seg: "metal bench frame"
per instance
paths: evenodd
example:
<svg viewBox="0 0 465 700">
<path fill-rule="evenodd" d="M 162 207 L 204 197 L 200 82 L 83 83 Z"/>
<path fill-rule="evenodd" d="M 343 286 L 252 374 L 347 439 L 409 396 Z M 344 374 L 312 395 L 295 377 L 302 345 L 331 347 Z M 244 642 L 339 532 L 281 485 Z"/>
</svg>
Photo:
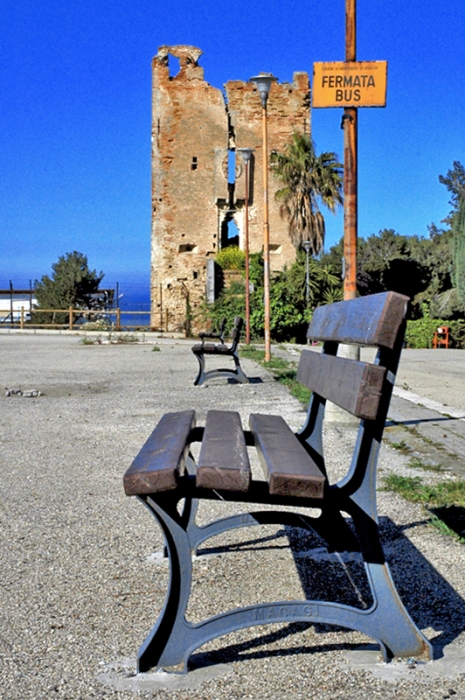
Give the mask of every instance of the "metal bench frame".
<svg viewBox="0 0 465 700">
<path fill-rule="evenodd" d="M 151 437 L 125 476 L 126 494 L 137 496 L 159 523 L 164 534 L 170 567 L 170 582 L 164 606 L 157 622 L 139 650 L 138 669 L 142 672 L 158 666 L 186 673 L 189 657 L 196 648 L 217 637 L 244 628 L 269 623 L 298 621 L 331 624 L 357 630 L 377 640 L 386 661 L 394 657 L 433 658 L 431 645 L 412 621 L 397 592 L 384 555 L 379 533 L 376 503 L 376 464 L 403 340 L 406 298 L 389 293 L 332 305 L 316 311 L 308 335 L 324 342 L 321 360 L 310 350 L 303 350 L 297 379 L 314 387 L 304 426 L 294 439 L 305 448 L 309 460 L 326 477 L 322 440 L 322 430 L 326 397 L 334 402 L 336 388 L 341 386 L 338 371 L 361 377 L 357 391 L 341 389 L 339 404 L 361 418 L 355 449 L 347 476 L 333 485 L 326 480 L 322 491 L 315 478 L 316 497 L 301 497 L 289 481 L 290 496 L 285 494 L 285 479 L 280 493 L 271 493 L 271 482 L 251 480 L 243 490 L 203 488 L 197 485 L 197 468 L 189 448 L 191 443 L 202 440 L 209 424 L 208 414 L 206 428 L 195 427 L 195 411 L 168 414 L 162 419 L 183 425 L 184 437 L 180 437 L 184 457 L 172 485 L 169 480 L 173 475 L 163 471 L 162 491 L 154 490 L 150 467 L 153 444 Z M 372 605 L 367 609 L 321 600 L 295 600 L 253 605 L 220 614 L 196 624 L 188 622 L 185 616 L 192 584 L 192 556 L 201 543 L 218 534 L 239 528 L 272 523 L 310 528 L 325 540 L 329 552 L 358 552 L 362 557 L 372 597 Z M 253 510 L 214 521 L 200 527 L 194 522 L 199 499 L 276 506 L 273 510 Z M 336 357 L 338 341 L 374 345 L 379 348 L 374 365 Z M 279 505 L 321 509 L 319 517 L 279 510 Z M 263 436 L 244 430 L 245 444 L 258 446 Z M 320 371 L 325 365 L 336 379 L 328 383 Z M 401 305 L 405 308 L 395 329 L 392 308 L 398 316 Z M 325 397 L 317 393 L 316 387 L 326 382 Z M 266 459 L 266 444 L 259 449 L 260 460 Z M 347 512 L 352 522 L 352 529 L 342 514 Z M 177 506 L 183 498 L 185 503 L 180 513 Z M 378 315 L 378 323 L 373 326 L 371 317 Z M 376 389 L 382 374 L 381 390 Z M 352 405 L 354 395 L 358 402 Z"/>
<path fill-rule="evenodd" d="M 236 316 L 234 320 L 234 324 L 230 334 L 232 341 L 230 347 L 224 343 L 224 332 L 225 320 L 224 318 L 220 334 L 203 332 L 199 334 L 202 343 L 192 346 L 192 351 L 196 357 L 199 363 L 199 371 L 193 385 L 201 385 L 210 379 L 221 377 L 234 379 L 240 383 L 249 383 L 248 379 L 241 368 L 238 353 L 238 348 L 243 322 L 242 317 Z M 235 369 L 219 368 L 208 371 L 205 370 L 205 356 L 213 356 L 230 357 L 234 360 Z M 221 343 L 205 343 L 205 337 L 220 337 Z"/>
</svg>

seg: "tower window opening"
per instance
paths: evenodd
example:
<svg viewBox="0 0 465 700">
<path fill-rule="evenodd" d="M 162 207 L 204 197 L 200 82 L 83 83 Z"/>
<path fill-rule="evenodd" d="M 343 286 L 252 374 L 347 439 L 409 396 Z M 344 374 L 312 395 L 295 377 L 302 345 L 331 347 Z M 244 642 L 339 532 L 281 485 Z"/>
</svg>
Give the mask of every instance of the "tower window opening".
<svg viewBox="0 0 465 700">
<path fill-rule="evenodd" d="M 193 155 L 191 165 L 191 170 L 196 170 L 198 166 L 198 159 L 195 155 L 194 157 Z"/>
<path fill-rule="evenodd" d="M 180 59 L 170 54 L 168 54 L 169 77 L 171 81 L 174 78 L 179 74 L 180 70 Z"/>
</svg>

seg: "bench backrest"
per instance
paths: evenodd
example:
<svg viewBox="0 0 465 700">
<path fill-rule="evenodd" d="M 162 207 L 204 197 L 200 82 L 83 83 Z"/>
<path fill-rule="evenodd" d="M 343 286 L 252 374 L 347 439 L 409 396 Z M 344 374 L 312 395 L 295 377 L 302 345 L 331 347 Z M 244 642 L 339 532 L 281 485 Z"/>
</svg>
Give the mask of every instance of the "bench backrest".
<svg viewBox="0 0 465 700">
<path fill-rule="evenodd" d="M 372 520 L 376 520 L 376 465 L 402 347 L 408 303 L 408 297 L 392 292 L 327 305 L 316 309 L 308 331 L 309 338 L 323 341 L 322 353 L 317 353 L 307 349 L 302 352 L 297 378 L 313 391 L 305 423 L 298 435 L 321 472 L 328 476 L 325 462 L 322 430 L 327 399 L 360 419 L 358 434 L 350 466 L 345 477 L 330 488 L 352 493 L 352 498 Z M 336 355 L 340 343 L 375 346 L 378 350 L 374 363 L 363 362 Z"/>
<path fill-rule="evenodd" d="M 380 347 L 384 347 L 392 350 L 395 346 L 406 315 L 409 300 L 406 296 L 393 292 L 386 292 L 318 307 L 315 310 L 308 331 L 307 336 L 313 340 Z"/>
<path fill-rule="evenodd" d="M 402 346 L 408 302 L 408 298 L 393 291 L 318 307 L 315 311 L 307 334 L 312 340 L 323 341 L 324 345 L 321 354 L 306 349 L 302 353 L 296 378 L 320 397 L 329 400 L 357 417 L 372 420 L 379 418 L 382 407 L 389 400 Z M 377 347 L 379 351 L 374 363 L 361 362 L 336 355 L 339 343 Z"/>
<path fill-rule="evenodd" d="M 224 343 L 224 337 L 226 326 L 227 321 L 226 317 L 223 317 L 220 325 L 217 330 L 214 329 L 210 331 L 203 331 L 199 333 L 199 337 L 204 344 L 205 338 L 219 338 L 221 343 Z"/>
<path fill-rule="evenodd" d="M 241 333 L 244 323 L 243 319 L 239 316 L 234 317 L 234 323 L 230 333 L 230 337 L 232 341 L 231 347 L 231 351 L 235 351 L 239 342 Z"/>
</svg>

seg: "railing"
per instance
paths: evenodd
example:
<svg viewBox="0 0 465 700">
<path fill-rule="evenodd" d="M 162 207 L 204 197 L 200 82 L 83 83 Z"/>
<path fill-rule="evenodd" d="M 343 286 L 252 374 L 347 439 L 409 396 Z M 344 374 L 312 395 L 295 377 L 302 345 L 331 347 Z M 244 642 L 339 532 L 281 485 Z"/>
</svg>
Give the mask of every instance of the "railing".
<svg viewBox="0 0 465 700">
<path fill-rule="evenodd" d="M 119 308 L 106 310 L 98 309 L 94 310 L 86 309 L 74 309 L 70 307 L 67 309 L 32 309 L 21 307 L 19 315 L 19 326 L 22 331 L 25 328 L 62 328 L 65 326 L 71 331 L 76 325 L 75 318 L 80 317 L 97 317 L 97 320 L 104 319 L 114 330 L 142 328 L 142 324 L 125 324 L 122 320 L 123 316 L 147 316 L 151 317 L 152 323 L 144 326 L 149 330 L 168 332 L 169 314 L 168 310 L 156 312 L 159 317 L 159 323 L 153 325 L 153 314 L 149 311 L 123 311 Z M 38 313 L 63 314 L 67 314 L 67 322 L 37 323 L 33 323 L 33 315 Z M 10 326 L 17 326 L 14 317 L 6 324 Z"/>
</svg>

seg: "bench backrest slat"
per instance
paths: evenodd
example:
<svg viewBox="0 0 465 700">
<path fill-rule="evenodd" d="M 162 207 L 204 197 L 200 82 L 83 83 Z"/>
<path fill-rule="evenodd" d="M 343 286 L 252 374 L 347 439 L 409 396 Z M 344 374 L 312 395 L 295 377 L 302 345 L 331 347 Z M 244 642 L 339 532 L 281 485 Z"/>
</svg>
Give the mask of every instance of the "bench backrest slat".
<svg viewBox="0 0 465 700">
<path fill-rule="evenodd" d="M 184 471 L 185 461 L 189 446 L 187 441 L 190 431 L 195 427 L 195 410 L 187 410 L 182 412 L 168 413 L 163 416 L 124 476 L 124 486 L 126 495 L 139 495 L 175 489 L 177 485 L 177 479 Z"/>
<path fill-rule="evenodd" d="M 248 490 L 251 478 L 250 465 L 240 415 L 234 411 L 225 411 L 211 410 L 207 412 L 205 428 L 196 473 L 196 485 L 201 488 L 239 491 L 244 493 Z"/>
<path fill-rule="evenodd" d="M 318 307 L 315 309 L 307 335 L 311 339 L 321 341 L 331 341 L 348 344 L 356 344 L 393 349 L 402 323 L 405 317 L 408 301 L 408 297 L 392 292 L 388 292 Z"/>
<path fill-rule="evenodd" d="M 297 374 L 297 380 L 322 397 L 329 400 L 345 410 L 360 418 L 375 419 L 378 412 L 386 369 L 380 366 L 307 350 L 303 350 L 301 356 Z"/>
<path fill-rule="evenodd" d="M 232 349 L 236 347 L 240 339 L 241 332 L 244 322 L 242 318 L 237 315 L 234 319 L 234 324 L 232 329 L 230 333 L 230 337 L 233 342 L 231 348 Z"/>
</svg>

